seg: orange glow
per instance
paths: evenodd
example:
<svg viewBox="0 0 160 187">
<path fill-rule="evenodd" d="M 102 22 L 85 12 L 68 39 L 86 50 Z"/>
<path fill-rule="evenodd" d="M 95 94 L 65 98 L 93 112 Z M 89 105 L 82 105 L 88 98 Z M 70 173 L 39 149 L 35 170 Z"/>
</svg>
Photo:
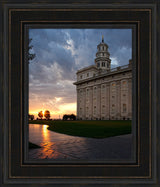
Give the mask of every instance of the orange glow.
<svg viewBox="0 0 160 187">
<path fill-rule="evenodd" d="M 41 107 L 37 105 L 39 104 L 38 102 L 36 106 L 36 103 L 30 104 L 29 109 L 29 113 L 34 115 L 35 116 L 35 120 L 38 116 L 38 112 L 41 111 L 43 112 L 43 116 L 45 111 L 45 110 L 49 110 L 50 111 L 51 119 L 60 119 L 58 118 L 62 119 L 63 115 L 66 114 L 72 114 L 72 113 L 76 115 L 76 102 L 74 103 L 67 103 L 56 105 L 56 109 L 55 109 L 52 107 L 45 107 L 39 108 Z"/>
<path fill-rule="evenodd" d="M 48 128 L 47 130 L 48 125 L 43 125 L 43 135 L 45 139 L 48 138 Z"/>
</svg>

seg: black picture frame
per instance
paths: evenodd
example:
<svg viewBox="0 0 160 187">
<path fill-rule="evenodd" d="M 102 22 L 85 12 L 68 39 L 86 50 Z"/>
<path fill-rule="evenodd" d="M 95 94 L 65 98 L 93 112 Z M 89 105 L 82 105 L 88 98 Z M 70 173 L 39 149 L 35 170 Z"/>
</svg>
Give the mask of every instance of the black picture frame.
<svg viewBox="0 0 160 187">
<path fill-rule="evenodd" d="M 159 78 L 159 65 L 158 61 L 159 57 L 159 37 L 158 33 L 159 29 L 159 19 L 157 15 L 160 15 L 158 1 L 147 0 L 147 3 L 136 1 L 127 3 L 118 1 L 99 1 L 94 1 L 89 3 L 84 1 L 75 2 L 51 1 L 47 2 L 39 1 L 38 4 L 26 0 L 22 2 L 18 1 L 14 1 L 2 2 L 0 7 L 1 13 L 0 19 L 1 39 L 1 61 L 0 65 L 1 73 L 1 80 L 0 91 L 2 104 L 0 109 L 1 121 L 0 131 L 1 155 L 1 170 L 0 177 L 2 186 L 19 185 L 25 185 L 29 186 L 34 184 L 43 186 L 56 185 L 66 186 L 77 185 L 82 186 L 123 185 L 151 185 L 156 186 L 160 184 L 159 179 L 159 154 L 158 150 L 159 144 L 159 129 L 158 125 L 159 119 L 158 112 L 159 100 L 158 93 L 159 87 L 156 80 Z M 136 158 L 134 162 L 130 163 L 121 162 L 121 163 L 77 163 L 54 163 L 50 164 L 40 163 L 25 163 L 23 154 L 25 150 L 24 141 L 25 134 L 24 130 L 27 120 L 26 116 L 27 110 L 26 98 L 27 98 L 26 86 L 28 85 L 27 76 L 27 68 L 24 57 L 25 31 L 26 25 L 37 24 L 42 23 L 46 25 L 50 23 L 55 24 L 75 24 L 82 27 L 86 24 L 106 24 L 108 23 L 121 25 L 128 24 L 134 24 L 136 28 L 136 81 L 136 97 L 135 106 L 137 115 L 135 120 L 137 137 L 136 152 Z"/>
</svg>

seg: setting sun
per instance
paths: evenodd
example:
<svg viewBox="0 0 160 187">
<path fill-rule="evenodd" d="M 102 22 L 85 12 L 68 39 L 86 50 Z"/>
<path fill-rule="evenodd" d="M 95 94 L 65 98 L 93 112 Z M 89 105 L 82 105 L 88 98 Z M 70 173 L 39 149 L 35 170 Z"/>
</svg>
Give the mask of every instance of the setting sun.
<svg viewBox="0 0 160 187">
<path fill-rule="evenodd" d="M 76 116 L 76 103 L 72 103 L 58 104 L 60 105 L 56 104 L 56 107 L 51 107 L 46 105 L 46 107 L 45 107 L 46 109 L 44 109 L 44 105 L 42 110 L 37 103 L 37 105 L 34 104 L 33 106 L 30 102 L 30 104 L 29 113 L 34 115 L 35 119 L 36 118 L 38 117 L 38 113 L 41 111 L 42 111 L 43 117 L 44 118 L 45 118 L 44 116 L 45 110 L 48 110 L 50 111 L 51 118 L 53 119 L 57 119 L 61 118 L 62 120 L 63 115 L 66 114 L 75 114 Z M 61 100 L 61 98 L 58 98 L 58 100 Z"/>
</svg>

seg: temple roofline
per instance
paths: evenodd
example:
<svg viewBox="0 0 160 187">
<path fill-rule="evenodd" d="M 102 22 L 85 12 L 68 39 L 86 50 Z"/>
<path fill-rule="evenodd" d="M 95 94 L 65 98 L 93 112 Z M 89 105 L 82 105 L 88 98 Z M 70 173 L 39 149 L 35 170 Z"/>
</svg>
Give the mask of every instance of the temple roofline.
<svg viewBox="0 0 160 187">
<path fill-rule="evenodd" d="M 86 67 L 79 70 L 78 70 L 76 74 L 89 69 L 94 69 L 98 70 L 98 69 L 95 65 L 91 65 L 91 66 Z"/>
<path fill-rule="evenodd" d="M 112 75 L 112 74 L 116 74 L 129 71 L 132 71 L 132 65 L 131 67 L 129 63 L 128 65 L 120 66 L 116 68 L 111 69 L 108 71 L 104 71 L 104 72 L 102 71 L 99 75 L 99 70 L 96 75 L 87 79 L 85 79 L 78 81 L 77 81 L 72 84 L 77 85 L 83 83 L 87 81 L 89 81 L 97 79 L 102 77 L 106 77 Z"/>
</svg>

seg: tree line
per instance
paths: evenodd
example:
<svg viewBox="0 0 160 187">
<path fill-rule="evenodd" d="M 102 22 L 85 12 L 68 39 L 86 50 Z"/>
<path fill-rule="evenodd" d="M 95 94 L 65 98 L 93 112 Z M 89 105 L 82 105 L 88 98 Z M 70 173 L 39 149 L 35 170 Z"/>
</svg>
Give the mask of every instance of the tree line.
<svg viewBox="0 0 160 187">
<path fill-rule="evenodd" d="M 50 117 L 50 111 L 49 110 L 45 110 L 44 114 L 43 115 L 43 111 L 41 111 L 38 113 L 38 117 L 42 120 L 43 116 L 44 118 L 45 116 L 46 120 L 50 120 L 51 115 Z M 63 116 L 63 120 L 76 120 L 76 115 L 72 114 L 64 114 Z M 34 115 L 30 115 L 30 113 L 28 116 L 29 120 L 34 120 Z"/>
</svg>

